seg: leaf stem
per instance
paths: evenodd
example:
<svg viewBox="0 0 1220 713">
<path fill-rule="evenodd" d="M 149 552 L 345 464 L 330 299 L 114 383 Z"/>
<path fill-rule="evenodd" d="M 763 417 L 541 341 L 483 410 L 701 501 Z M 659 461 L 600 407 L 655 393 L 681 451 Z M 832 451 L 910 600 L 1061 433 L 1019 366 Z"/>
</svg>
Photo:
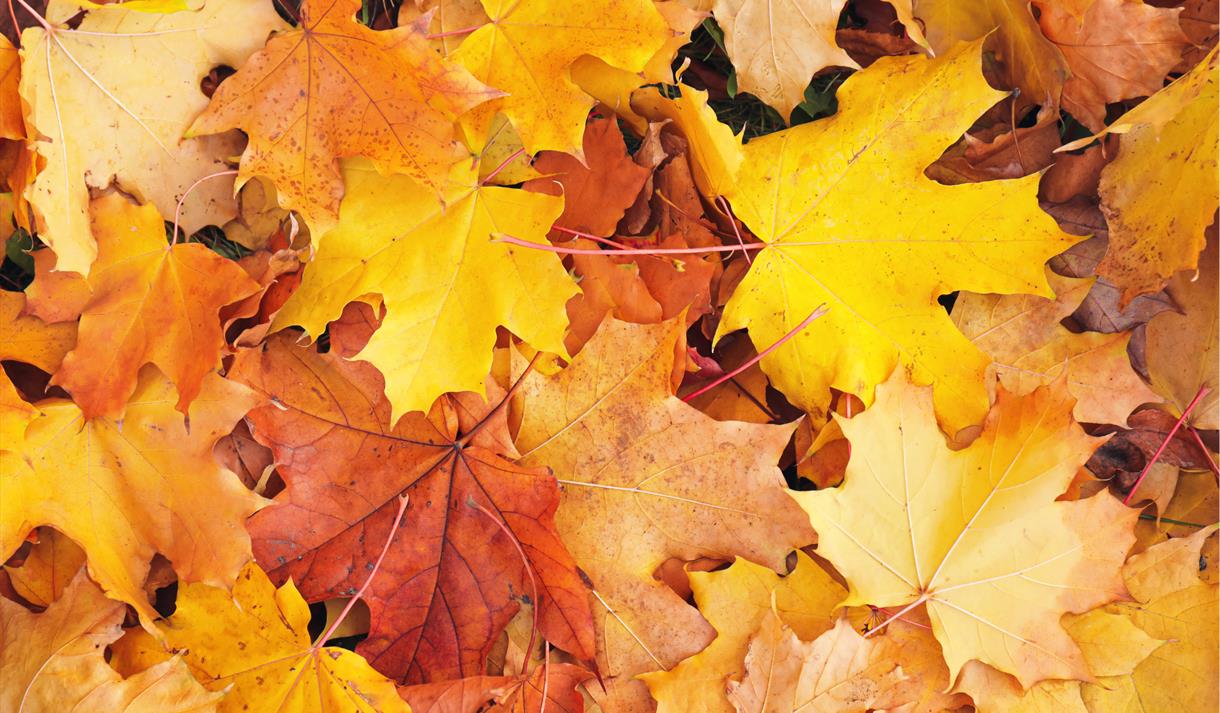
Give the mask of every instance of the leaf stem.
<svg viewBox="0 0 1220 713">
<path fill-rule="evenodd" d="M 1168 433 L 1161 444 L 1147 464 L 1123 501 L 1123 505 L 1129 505 L 1137 490 L 1148 474 L 1152 467 L 1156 463 L 1188 416 L 1206 394 L 1211 391 L 1206 385 L 1199 387 L 1198 392 Z"/>
<path fill-rule="evenodd" d="M 801 332 L 815 320 L 828 312 L 825 302 L 819 306 L 799 324 L 761 352 L 735 369 L 725 374 L 708 384 L 682 398 L 682 402 L 688 402 L 717 386 L 733 378 L 755 364 Z"/>
<path fill-rule="evenodd" d="M 514 160 L 525 153 L 525 148 L 522 147 L 506 158 L 494 169 L 485 177 L 478 182 L 480 186 L 488 184 L 497 174 L 503 170 Z"/>
<path fill-rule="evenodd" d="M 484 23 L 484 24 L 443 32 L 442 33 L 428 34 L 426 39 L 439 39 L 454 36 L 471 34 L 472 33 L 491 23 Z"/>
<path fill-rule="evenodd" d="M 735 237 L 748 264 L 752 264 L 752 260 L 749 254 L 746 250 L 746 246 L 739 229 L 735 217 L 734 217 L 727 201 L 723 196 L 717 196 L 717 200 L 729 219 L 732 226 Z"/>
<path fill-rule="evenodd" d="M 383 549 L 377 559 L 372 570 L 362 586 L 349 601 L 329 628 L 315 642 L 311 648 L 311 653 L 315 653 L 325 644 L 345 619 L 355 604 L 364 594 L 379 571 L 403 519 L 409 500 L 409 496 L 405 494 L 399 496 L 399 506 Z"/>
</svg>

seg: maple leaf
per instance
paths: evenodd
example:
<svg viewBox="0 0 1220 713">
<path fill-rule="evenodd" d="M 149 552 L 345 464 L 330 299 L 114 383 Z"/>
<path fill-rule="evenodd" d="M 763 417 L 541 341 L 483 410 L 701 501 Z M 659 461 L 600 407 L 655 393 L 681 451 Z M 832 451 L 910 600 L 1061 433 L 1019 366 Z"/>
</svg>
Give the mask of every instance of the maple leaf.
<svg viewBox="0 0 1220 713">
<path fill-rule="evenodd" d="M 163 215 L 172 215 L 182 196 L 180 223 L 188 234 L 209 223 L 223 223 L 235 214 L 231 180 L 211 180 L 187 192 L 196 181 L 226 168 L 225 160 L 240 150 L 240 135 L 232 133 L 210 138 L 182 140 L 182 134 L 209 100 L 199 89 L 200 80 L 217 65 L 240 66 L 262 43 L 269 32 L 283 26 L 270 3 L 235 0 L 213 0 L 201 11 L 160 15 L 135 12 L 116 5 L 89 10 L 76 30 L 29 28 L 23 33 L 21 95 L 27 103 L 32 145 L 46 165 L 25 192 L 37 216 L 38 235 L 58 256 L 57 269 L 87 274 L 97 252 L 89 221 L 90 188 L 103 189 L 113 182 L 142 201 L 154 204 Z M 77 9 L 56 1 L 47 14 L 70 18 Z M 173 52 L 166 52 L 166 41 L 173 41 Z"/>
<path fill-rule="evenodd" d="M 846 0 L 785 0 L 781 2 L 763 2 L 759 0 L 714 0 L 712 11 L 723 34 L 725 49 L 736 70 L 738 91 L 752 94 L 778 110 L 785 122 L 796 106 L 804 101 L 804 91 L 815 74 L 826 67 L 835 66 L 855 69 L 859 66 L 835 43 L 835 31 Z"/>
<path fill-rule="evenodd" d="M 180 658 L 174 657 L 125 679 L 109 666 L 102 650 L 121 635 L 125 606 L 108 598 L 81 570 L 63 591 L 63 596 L 40 614 L 32 614 L 14 602 L 0 597 L 0 689 L 0 710 L 36 713 L 69 710 L 91 710 L 121 713 L 204 713 L 215 710 L 221 694 L 208 692 L 196 682 Z"/>
<path fill-rule="evenodd" d="M 608 319 L 567 368 L 552 376 L 528 373 L 521 382 L 522 418 L 516 442 L 525 465 L 551 466 L 562 488 L 556 530 L 592 583 L 591 605 L 596 612 L 598 663 L 605 689 L 590 690 L 604 705 L 639 705 L 648 695 L 633 675 L 671 666 L 705 647 L 714 633 L 698 613 L 652 575 L 670 557 L 690 560 L 702 556 L 730 559 L 739 555 L 779 570 L 789 549 L 806 543 L 813 536 L 785 489 L 776 464 L 793 427 L 715 421 L 672 396 L 673 355 L 683 327 L 676 321 L 640 327 Z"/>
<path fill-rule="evenodd" d="M 1164 78 L 1180 59 L 1182 50 L 1189 42 L 1178 21 L 1182 8 L 1162 8 L 1125 0 L 1034 0 L 1033 4 L 1040 12 L 1038 21 L 1044 35 L 1060 49 L 1071 74 L 1063 85 L 1062 102 L 1064 108 L 1091 130 L 1097 131 L 1103 128 L 1107 104 L 1130 98 L 1152 95 L 1162 88 Z"/>
<path fill-rule="evenodd" d="M 955 0 L 905 0 L 907 13 L 898 12 L 909 33 L 918 28 L 910 14 L 922 21 L 923 29 L 919 37 L 926 37 L 927 46 L 938 56 L 950 51 L 958 42 L 978 40 L 992 34 L 986 48 L 995 53 L 1004 68 L 1003 79 L 1006 86 L 1019 87 L 1024 98 L 1047 106 L 1058 107 L 1064 84 L 1071 72 L 1061 50 L 1043 35 L 1028 0 L 978 0 L 974 2 L 959 2 Z"/>
<path fill-rule="evenodd" d="M 732 712 L 733 708 L 725 692 L 725 682 L 742 671 L 750 641 L 764 620 L 772 617 L 772 611 L 803 640 L 812 640 L 835 626 L 832 612 L 847 592 L 806 554 L 798 550 L 796 568 L 787 576 L 781 578 L 769 569 L 739 558 L 728 569 L 715 572 L 688 572 L 689 580 L 700 612 L 717 631 L 716 638 L 706 649 L 666 671 L 640 675 L 657 701 L 657 712 L 696 710 L 712 713 L 718 711 Z"/>
<path fill-rule="evenodd" d="M 901 608 L 900 614 L 924 603 L 953 678 L 968 659 L 976 659 L 1017 677 L 1025 688 L 1044 678 L 1088 678 L 1089 672 L 1076 645 L 1058 624 L 1061 614 L 1082 612 L 1125 595 L 1118 570 L 1134 538 L 1131 530 L 1137 515 L 1106 493 L 1080 502 L 1055 502 L 1097 445 L 1071 418 L 1072 403 L 1061 380 L 1023 397 L 1012 397 L 1002 387 L 980 435 L 966 450 L 950 451 L 935 424 L 929 389 L 911 386 L 900 369 L 878 389 L 877 403 L 856 418 L 837 421 L 853 447 L 843 487 L 795 494 L 819 535 L 818 552 L 842 572 L 852 591 L 843 604 Z"/>
<path fill-rule="evenodd" d="M 1061 232 L 1035 202 L 1036 177 L 947 187 L 926 178 L 922 172 L 1001 94 L 988 86 L 979 72 L 980 44 L 964 45 L 934 60 L 915 57 L 884 58 L 849 78 L 838 91 L 839 114 L 752 141 L 744 147 L 746 160 L 729 198 L 737 215 L 767 246 L 754 256 L 752 266 L 726 306 L 716 336 L 746 327 L 759 351 L 780 340 L 824 302 L 830 311 L 760 362 L 775 387 L 819 422 L 824 421 L 832 386 L 871 403 L 872 389 L 900 363 L 919 383 L 936 385 L 937 413 L 950 432 L 980 420 L 987 403 L 983 377 L 989 359 L 956 330 L 935 297 L 951 291 L 1048 293 L 1041 263 L 1080 239 Z"/>
<path fill-rule="evenodd" d="M 91 295 L 83 309 L 75 348 L 66 357 L 52 380 L 69 391 L 86 419 L 104 416 L 120 419 L 145 364 L 155 364 L 176 386 L 179 396 L 176 408 L 186 415 L 206 375 L 216 368 L 224 341 L 219 314 L 220 309 L 260 289 L 235 262 L 224 259 L 200 244 L 166 245 L 164 224 L 155 206 L 136 206 L 119 194 L 108 194 L 91 203 L 91 224 L 99 245 L 98 258 L 87 280 Z"/>
<path fill-rule="evenodd" d="M 634 203 L 650 174 L 648 169 L 633 162 L 627 153 L 622 135 L 614 119 L 596 118 L 589 121 L 585 131 L 583 145 L 584 164 L 570 154 L 550 151 L 539 153 L 532 166 L 544 176 L 524 183 L 523 189 L 564 197 L 564 211 L 553 225 L 606 238 L 611 236 L 627 208 Z M 556 236 L 568 238 L 557 231 Z"/>
<path fill-rule="evenodd" d="M 479 425 L 495 414 L 476 414 L 445 398 L 427 415 L 414 411 L 393 422 L 380 375 L 372 366 L 292 346 L 292 334 L 273 336 L 265 347 L 239 352 L 232 373 L 272 402 L 249 414 L 256 439 L 272 449 L 287 487 L 268 509 L 248 522 L 256 558 L 276 580 L 295 579 L 309 601 L 353 594 L 384 544 L 401 492 L 411 496 L 401 539 L 395 541 L 365 599 L 371 614 L 371 632 L 359 649 L 382 673 L 416 682 L 480 673 L 487 651 L 522 602 L 537 604 L 540 630 L 549 641 L 585 659 L 592 656 L 593 643 L 584 587 L 551 521 L 557 502 L 556 486 L 545 469 L 517 467 L 489 448 L 502 440 L 491 432 L 508 428 L 503 422 L 486 429 Z"/>
<path fill-rule="evenodd" d="M 1121 306 L 1125 307 L 1139 294 L 1156 291 L 1177 271 L 1194 269 L 1205 244 L 1204 231 L 1213 220 L 1220 197 L 1220 189 L 1214 180 L 1220 153 L 1220 120 L 1213 110 L 1220 98 L 1220 68 L 1214 48 L 1196 67 L 1119 118 L 1097 136 L 1068 144 L 1059 151 L 1076 149 L 1105 134 L 1122 134 L 1118 156 L 1102 170 L 1099 191 L 1102 209 L 1109 227 L 1109 248 L 1096 273 L 1122 290 Z"/>
<path fill-rule="evenodd" d="M 1077 401 L 1072 414 L 1082 423 L 1108 423 L 1124 425 L 1134 409 L 1144 403 L 1154 403 L 1160 400 L 1132 369 L 1128 356 L 1129 334 L 1072 333 L 1059 323 L 1072 313 L 1090 290 L 1094 280 L 1061 277 L 1047 270 L 1047 277 L 1056 294 L 1055 299 L 1026 295 L 981 295 L 965 292 L 959 294 L 952 313 L 953 321 L 963 334 L 992 358 L 999 383 L 1012 395 L 1022 395 L 1066 373 L 1067 389 Z"/>
<path fill-rule="evenodd" d="M 728 695 L 738 713 L 786 713 L 799 710 L 814 713 L 864 713 L 875 708 L 874 704 L 904 679 L 901 670 L 877 642 L 864 639 L 843 619 L 839 619 L 835 626 L 808 644 L 802 643 L 788 627 L 781 624 L 778 617 L 772 615 L 764 618 L 746 656 L 743 680 L 728 682 Z"/>
<path fill-rule="evenodd" d="M 19 361 L 33 365 L 46 372 L 53 373 L 58 369 L 64 358 L 73 348 L 77 340 L 77 327 L 72 324 L 49 324 L 38 318 L 27 314 L 27 300 L 22 293 L 0 291 L 0 321 L 6 338 L 0 344 L 0 360 Z M 0 379 L 8 379 L 5 375 L 0 374 Z"/>
<path fill-rule="evenodd" d="M 1218 271 L 1217 264 L 1220 260 L 1216 229 L 1217 223 L 1212 223 L 1206 250 L 1199 256 L 1199 270 L 1179 272 L 1170 281 L 1167 289 L 1172 299 L 1182 307 L 1184 313 L 1164 312 L 1149 321 L 1146 330 L 1146 357 L 1150 381 L 1155 391 L 1164 397 L 1175 415 L 1183 415 L 1190 403 L 1205 387 L 1207 391 L 1187 418 L 1187 423 L 1197 429 L 1212 430 L 1220 427 L 1220 377 L 1217 373 L 1217 353 L 1220 348 L 1220 320 L 1217 309 Z"/>
<path fill-rule="evenodd" d="M 308 0 L 301 5 L 300 28 L 278 34 L 219 87 L 207 109 L 189 129 L 192 136 L 241 127 L 251 138 L 242 160 L 239 182 L 258 174 L 269 178 L 279 191 L 280 205 L 298 211 L 318 235 L 334 225 L 344 191 L 339 158 L 365 155 L 382 173 L 407 173 L 439 197 L 450 165 L 460 156 L 453 138 L 453 119 L 497 94 L 459 68 L 435 55 L 425 39 L 426 28 L 415 25 L 377 33 L 352 19 L 360 0 Z"/>
<path fill-rule="evenodd" d="M 502 325 L 537 349 L 564 355 L 565 302 L 578 291 L 556 255 L 493 241 L 501 233 L 544 245 L 546 232 L 561 210 L 561 199 L 514 189 L 478 185 L 470 166 L 455 166 L 453 183 L 446 189 L 446 207 L 442 209 L 428 189 L 404 176 L 383 177 L 365 165 L 348 164 L 343 172 L 347 190 L 337 228 L 322 236 L 317 254 L 306 268 L 302 283 L 274 319 L 272 329 L 298 324 L 314 337 L 341 314 L 345 305 L 367 294 L 380 294 L 387 312 L 382 326 L 356 358 L 373 363 L 385 377 L 387 396 L 393 407 L 393 422 L 409 411 L 426 411 L 443 392 L 481 391 L 490 369 L 497 327 Z"/>
<path fill-rule="evenodd" d="M 547 0 L 481 0 L 489 22 L 470 34 L 449 57 L 470 71 L 478 80 L 511 94 L 483 104 L 460 119 L 468 134 L 477 144 L 486 136 L 497 111 L 503 113 L 512 122 L 529 154 L 551 149 L 582 157 L 582 137 L 586 114 L 594 101 L 577 87 L 568 76 L 569 66 L 580 56 L 591 55 L 630 72 L 640 72 L 670 38 L 669 29 L 650 0 L 587 0 L 577 3 L 554 3 Z"/>
<path fill-rule="evenodd" d="M 1 453 L 0 483 L 5 495 L 0 501 L 0 553 L 6 556 L 14 552 L 31 529 L 49 524 L 81 545 L 86 552 L 90 573 L 109 595 L 133 606 L 147 627 L 157 617 L 143 588 L 153 554 L 160 553 L 171 561 L 182 582 L 204 581 L 221 587 L 231 582 L 250 555 L 249 539 L 241 524 L 265 502 L 214 462 L 211 448 L 256 401 L 250 390 L 212 374 L 203 380 L 188 432 L 181 416 L 174 411 L 174 385 L 146 367 L 122 421 L 101 417 L 86 421 L 77 405 L 59 398 L 38 402 L 39 415 L 26 429 L 20 450 Z"/>
<path fill-rule="evenodd" d="M 310 609 L 291 581 L 276 589 L 257 565 L 250 563 L 243 568 L 231 592 L 199 583 L 179 588 L 175 611 L 160 628 L 168 644 L 179 651 L 197 679 L 208 689 L 226 692 L 219 709 L 220 713 L 294 711 L 305 713 L 342 710 L 363 713 L 409 713 L 410 707 L 399 697 L 393 683 L 373 669 L 360 655 L 341 648 L 311 645 L 308 629 Z"/>
</svg>

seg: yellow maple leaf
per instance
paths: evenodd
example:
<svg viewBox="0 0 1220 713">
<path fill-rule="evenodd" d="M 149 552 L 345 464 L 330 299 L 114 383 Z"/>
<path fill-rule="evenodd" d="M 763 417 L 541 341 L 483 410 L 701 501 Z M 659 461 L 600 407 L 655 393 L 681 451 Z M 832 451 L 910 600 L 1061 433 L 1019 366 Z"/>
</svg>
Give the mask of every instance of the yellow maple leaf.
<svg viewBox="0 0 1220 713">
<path fill-rule="evenodd" d="M 346 304 L 368 294 L 381 294 L 387 314 L 381 326 L 355 358 L 371 362 L 383 373 L 393 410 L 392 423 L 407 411 L 427 411 L 437 397 L 446 392 L 484 392 L 484 378 L 490 372 L 497 327 L 503 326 L 539 350 L 566 355 L 562 340 L 568 323 L 565 304 L 578 290 L 555 254 L 494 241 L 501 234 L 546 245 L 545 234 L 562 210 L 562 198 L 513 189 L 478 185 L 473 169 L 466 162 L 454 167 L 442 207 L 431 190 L 405 176 L 381 176 L 365 162 L 345 162 L 344 179 L 347 189 L 336 228 L 322 236 L 317 254 L 305 270 L 303 282 L 275 318 L 273 329 L 298 324 L 315 337 L 340 316 Z"/>
<path fill-rule="evenodd" d="M 161 626 L 169 646 L 183 652 L 182 657 L 205 688 L 227 692 L 219 708 L 220 713 L 250 713 L 352 711 L 359 713 L 409 713 L 410 708 L 398 694 L 394 684 L 372 668 L 359 654 L 337 647 L 312 646 L 308 630 L 310 608 L 291 581 L 277 589 L 258 566 L 251 562 L 241 572 L 231 592 L 203 584 L 189 584 L 179 590 L 175 613 Z"/>
<path fill-rule="evenodd" d="M 1109 230 L 1109 247 L 1096 272 L 1122 290 L 1122 307 L 1140 294 L 1157 290 L 1177 271 L 1194 269 L 1206 244 L 1205 229 L 1211 224 L 1220 201 L 1220 187 L 1215 179 L 1220 153 L 1220 120 L 1215 109 L 1220 99 L 1220 65 L 1214 48 L 1196 67 L 1116 120 L 1100 134 L 1060 147 L 1059 151 L 1072 150 L 1106 134 L 1122 134 L 1118 156 L 1103 169 L 1098 190 Z"/>
<path fill-rule="evenodd" d="M 855 69 L 859 66 L 835 43 L 835 31 L 846 0 L 716 0 L 712 10 L 723 33 L 725 49 L 736 70 L 738 91 L 753 94 L 776 109 L 786 123 L 794 108 L 804 100 L 804 93 L 815 73 L 827 67 L 837 66 Z"/>
<path fill-rule="evenodd" d="M 569 77 L 569 66 L 582 55 L 592 55 L 627 71 L 640 72 L 671 37 L 668 26 L 650 0 L 589 0 L 557 3 L 546 0 L 481 0 L 490 22 L 469 35 L 449 57 L 469 70 L 478 80 L 510 94 L 481 105 L 461 118 L 468 136 L 485 138 L 496 113 L 501 112 L 511 120 L 528 152 L 555 150 L 581 156 L 584 121 L 593 101 Z"/>
<path fill-rule="evenodd" d="M 1126 595 L 1118 569 L 1135 538 L 1132 531 L 1137 514 L 1106 493 L 1078 502 L 1055 502 L 1098 444 L 1071 419 L 1072 400 L 1060 380 L 1025 397 L 1012 397 L 1002 389 L 979 437 L 965 450 L 950 451 L 934 420 L 929 389 L 911 386 L 899 369 L 891 380 L 878 388 L 877 402 L 859 417 L 838 420 L 853 448 L 843 487 L 795 494 L 819 534 L 819 550 L 845 577 L 851 590 L 844 604 L 903 608 L 900 613 L 925 603 L 952 678 L 973 658 L 1017 677 L 1025 688 L 1044 678 L 1089 678 L 1089 672 L 1078 647 L 1058 623 L 1062 614 L 1086 611 Z"/>
<path fill-rule="evenodd" d="M 126 607 L 106 597 L 81 569 L 64 590 L 62 597 L 38 615 L 3 597 L 0 601 L 0 710 L 25 713 L 52 713 L 64 711 L 104 711 L 108 713 L 208 713 L 215 710 L 221 694 L 207 691 L 197 683 L 179 657 L 171 657 L 125 678 L 110 666 L 104 654 L 105 647 L 120 637 Z"/>
<path fill-rule="evenodd" d="M 251 390 L 213 374 L 205 378 L 188 428 L 174 406 L 176 400 L 174 385 L 147 366 L 122 421 L 99 417 L 85 422 L 77 405 L 59 398 L 37 403 L 40 414 L 26 429 L 21 450 L 0 452 L 0 556 L 11 555 L 33 528 L 49 524 L 79 543 L 86 552 L 90 573 L 110 596 L 132 605 L 148 627 L 157 616 L 143 588 L 151 560 L 157 552 L 169 559 L 182 582 L 202 581 L 227 586 L 251 555 L 249 538 L 244 529 L 245 519 L 263 505 L 263 499 L 245 488 L 235 475 L 214 463 L 212 447 L 257 402 Z"/>
<path fill-rule="evenodd" d="M 1049 294 L 1041 263 L 1081 239 L 1065 234 L 1039 209 L 1035 196 L 1038 177 L 951 186 L 935 183 L 922 172 L 1003 94 L 989 87 L 980 72 L 980 44 L 963 45 L 939 58 L 886 57 L 849 78 L 838 91 L 839 114 L 748 142 L 738 181 L 728 195 L 738 216 L 768 246 L 755 256 L 749 272 L 730 298 L 717 337 L 745 327 L 759 351 L 776 342 L 824 303 L 830 311 L 760 362 L 775 386 L 817 421 L 824 420 L 832 386 L 871 403 L 873 387 L 901 363 L 919 384 L 935 384 L 937 413 L 950 432 L 979 421 L 988 406 L 983 374 L 990 360 L 955 329 L 936 296 L 961 289 L 979 292 Z"/>
<path fill-rule="evenodd" d="M 708 713 L 733 710 L 723 684 L 742 670 L 750 639 L 765 619 L 772 616 L 773 609 L 784 624 L 790 627 L 801 640 L 812 640 L 835 625 L 831 614 L 846 591 L 805 553 L 797 551 L 797 566 L 787 577 L 780 577 L 769 569 L 740 558 L 728 569 L 716 572 L 689 572 L 688 577 L 701 614 L 717 629 L 716 639 L 704 650 L 667 671 L 648 673 L 640 676 L 656 700 L 659 713 L 699 710 Z"/>
<path fill-rule="evenodd" d="M 461 69 L 435 55 L 425 38 L 426 28 L 414 24 L 381 33 L 359 24 L 353 17 L 360 7 L 359 0 L 309 0 L 302 5 L 300 28 L 276 35 L 231 78 L 220 86 L 207 109 L 191 126 L 191 135 L 241 128 L 250 135 L 250 143 L 242 157 L 240 182 L 258 174 L 269 178 L 278 189 L 281 206 L 299 211 L 316 236 L 334 225 L 344 190 L 338 162 L 341 157 L 366 156 L 384 173 L 406 173 L 439 196 L 450 165 L 459 158 L 459 148 L 453 139 L 453 119 L 474 106 L 498 95 Z"/>
<path fill-rule="evenodd" d="M 25 192 L 38 220 L 38 235 L 59 257 L 55 268 L 87 274 L 97 252 L 88 217 L 89 188 L 103 188 L 113 182 L 142 201 L 155 204 L 163 215 L 174 215 L 179 198 L 185 195 L 180 222 L 188 234 L 208 224 L 222 224 L 236 214 L 231 177 L 207 181 L 186 194 L 195 181 L 228 168 L 224 160 L 240 151 L 241 136 L 234 132 L 215 137 L 182 140 L 183 133 L 209 100 L 200 90 L 200 81 L 217 65 L 240 66 L 263 42 L 270 31 L 284 26 L 271 4 L 241 0 L 212 0 L 202 11 L 152 15 L 112 5 L 88 11 L 77 30 L 29 28 L 22 35 L 21 97 L 29 104 L 27 116 L 35 149 L 46 165 Z M 64 3 L 52 3 L 47 15 L 65 14 Z M 174 52 L 166 52 L 168 38 L 172 38 Z"/>
</svg>

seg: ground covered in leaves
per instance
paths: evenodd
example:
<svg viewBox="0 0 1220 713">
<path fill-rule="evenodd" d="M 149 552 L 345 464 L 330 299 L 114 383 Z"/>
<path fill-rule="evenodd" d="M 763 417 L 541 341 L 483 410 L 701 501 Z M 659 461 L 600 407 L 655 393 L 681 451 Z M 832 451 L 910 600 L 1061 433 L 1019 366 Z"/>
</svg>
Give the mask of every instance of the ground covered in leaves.
<svg viewBox="0 0 1220 713">
<path fill-rule="evenodd" d="M 1217 710 L 1217 5 L 1215 0 L 272 0 L 11 0 L 0 24 L 0 287 L 0 713 L 47 711 L 715 712 L 882 711 L 1212 712 Z"/>
</svg>

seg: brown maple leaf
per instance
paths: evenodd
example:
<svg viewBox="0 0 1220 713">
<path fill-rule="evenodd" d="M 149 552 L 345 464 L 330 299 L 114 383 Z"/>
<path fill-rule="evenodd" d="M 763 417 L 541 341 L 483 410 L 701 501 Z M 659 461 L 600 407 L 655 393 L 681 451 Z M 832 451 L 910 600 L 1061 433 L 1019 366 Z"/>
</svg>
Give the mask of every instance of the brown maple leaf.
<svg viewBox="0 0 1220 713">
<path fill-rule="evenodd" d="M 585 660 L 593 657 L 592 624 L 583 586 L 572 559 L 554 531 L 553 517 L 558 501 L 557 484 L 546 469 L 518 467 L 488 447 L 500 441 L 494 433 L 506 428 L 503 410 L 471 409 L 469 398 L 443 397 L 428 414 L 409 412 L 393 426 L 381 375 L 371 365 L 295 346 L 295 335 L 281 332 L 260 348 L 239 352 L 231 376 L 253 388 L 271 402 L 249 414 L 256 438 L 273 450 L 287 486 L 265 513 L 248 521 L 257 559 L 277 582 L 292 578 L 310 602 L 350 594 L 360 587 L 390 534 L 400 493 L 411 498 L 403 530 L 391 546 L 380 573 L 365 596 L 371 614 L 371 632 L 358 650 L 379 670 L 402 681 L 423 682 L 480 673 L 489 648 L 522 603 L 537 605 L 539 630 L 549 641 Z"/>
</svg>

